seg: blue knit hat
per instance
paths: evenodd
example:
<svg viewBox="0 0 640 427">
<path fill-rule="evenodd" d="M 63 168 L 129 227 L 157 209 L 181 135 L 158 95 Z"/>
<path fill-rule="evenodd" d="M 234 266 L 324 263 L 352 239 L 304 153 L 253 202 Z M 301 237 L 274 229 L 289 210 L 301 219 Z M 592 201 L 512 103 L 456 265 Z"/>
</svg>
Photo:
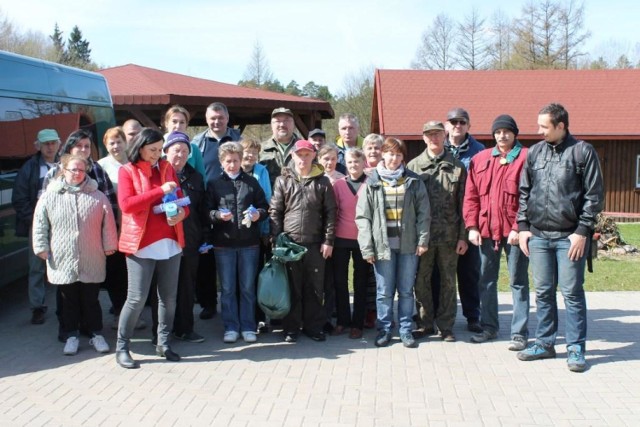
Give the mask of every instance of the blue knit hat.
<svg viewBox="0 0 640 427">
<path fill-rule="evenodd" d="M 172 131 L 168 136 L 166 140 L 163 145 L 163 151 L 166 152 L 169 147 L 177 143 L 184 143 L 189 147 L 189 152 L 191 152 L 191 145 L 190 140 L 188 135 L 182 132 L 176 131 Z"/>
</svg>

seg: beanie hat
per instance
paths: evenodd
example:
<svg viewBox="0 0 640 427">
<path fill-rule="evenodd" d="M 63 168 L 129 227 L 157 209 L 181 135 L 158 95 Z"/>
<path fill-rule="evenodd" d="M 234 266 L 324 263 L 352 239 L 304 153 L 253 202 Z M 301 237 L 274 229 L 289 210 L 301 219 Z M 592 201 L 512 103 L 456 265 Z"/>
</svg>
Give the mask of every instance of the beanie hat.
<svg viewBox="0 0 640 427">
<path fill-rule="evenodd" d="M 168 135 L 166 140 L 163 145 L 163 151 L 166 152 L 169 147 L 177 143 L 184 143 L 189 147 L 189 152 L 191 152 L 191 144 L 188 135 L 182 132 L 177 131 L 173 131 Z"/>
<path fill-rule="evenodd" d="M 503 114 L 505 115 L 499 115 L 494 121 L 492 125 L 492 136 L 499 129 L 507 129 L 514 133 L 515 137 L 520 132 L 514 119 L 509 115 Z"/>
</svg>

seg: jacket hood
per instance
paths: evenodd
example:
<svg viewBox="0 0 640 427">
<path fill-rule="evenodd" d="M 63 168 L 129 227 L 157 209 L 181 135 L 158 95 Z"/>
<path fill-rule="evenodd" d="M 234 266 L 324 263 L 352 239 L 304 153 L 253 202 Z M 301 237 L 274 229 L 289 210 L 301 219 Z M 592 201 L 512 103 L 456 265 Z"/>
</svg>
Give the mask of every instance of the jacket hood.
<svg viewBox="0 0 640 427">
<path fill-rule="evenodd" d="M 324 175 L 324 168 L 320 165 L 316 163 L 313 163 L 310 173 L 307 177 L 300 177 L 293 165 L 287 166 L 282 169 L 282 175 L 286 176 L 290 176 L 299 181 L 303 179 L 311 179 L 319 177 Z"/>
<path fill-rule="evenodd" d="M 78 192 L 91 193 L 97 190 L 98 188 L 97 182 L 93 179 L 87 176 L 85 180 L 78 186 L 73 186 L 68 184 L 64 181 L 64 177 L 61 176 L 50 182 L 47 187 L 47 191 L 51 191 L 61 193 L 69 192 L 74 193 Z"/>
</svg>

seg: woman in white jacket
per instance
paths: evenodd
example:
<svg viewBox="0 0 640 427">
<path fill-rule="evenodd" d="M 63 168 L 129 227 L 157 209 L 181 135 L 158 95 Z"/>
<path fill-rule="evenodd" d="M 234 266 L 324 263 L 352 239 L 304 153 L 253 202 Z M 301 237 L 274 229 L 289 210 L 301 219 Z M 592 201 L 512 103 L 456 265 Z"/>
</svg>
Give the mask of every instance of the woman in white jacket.
<svg viewBox="0 0 640 427">
<path fill-rule="evenodd" d="M 36 255 L 47 261 L 47 275 L 50 283 L 60 286 L 63 302 L 62 317 L 63 327 L 68 337 L 63 351 L 65 355 L 75 355 L 78 350 L 78 326 L 81 322 L 93 335 L 90 342 L 99 353 L 109 352 L 109 347 L 101 334 L 102 326 L 102 312 L 98 299 L 100 283 L 104 281 L 106 272 L 106 256 L 113 254 L 117 246 L 117 236 L 113 212 L 109 200 L 98 188 L 97 183 L 86 175 L 89 164 L 87 160 L 77 155 L 64 155 L 61 160 L 61 170 L 59 175 L 51 181 L 36 205 L 33 223 L 33 250 Z"/>
</svg>

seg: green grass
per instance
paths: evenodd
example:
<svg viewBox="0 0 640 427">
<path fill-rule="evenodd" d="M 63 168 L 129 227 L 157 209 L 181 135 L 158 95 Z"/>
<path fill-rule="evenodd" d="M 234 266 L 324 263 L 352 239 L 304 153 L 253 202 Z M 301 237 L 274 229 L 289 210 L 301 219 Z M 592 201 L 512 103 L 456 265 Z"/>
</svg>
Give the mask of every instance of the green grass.
<svg viewBox="0 0 640 427">
<path fill-rule="evenodd" d="M 607 255 L 599 255 L 598 258 L 593 260 L 593 273 L 585 273 L 585 291 L 640 291 L 640 255 L 613 256 Z M 621 234 L 626 243 L 640 248 L 640 223 L 620 223 L 618 225 Z M 506 262 L 503 255 L 500 271 L 499 286 L 499 291 L 509 292 L 508 278 Z M 531 289 L 533 289 L 533 285 L 530 273 L 530 279 Z"/>
</svg>

